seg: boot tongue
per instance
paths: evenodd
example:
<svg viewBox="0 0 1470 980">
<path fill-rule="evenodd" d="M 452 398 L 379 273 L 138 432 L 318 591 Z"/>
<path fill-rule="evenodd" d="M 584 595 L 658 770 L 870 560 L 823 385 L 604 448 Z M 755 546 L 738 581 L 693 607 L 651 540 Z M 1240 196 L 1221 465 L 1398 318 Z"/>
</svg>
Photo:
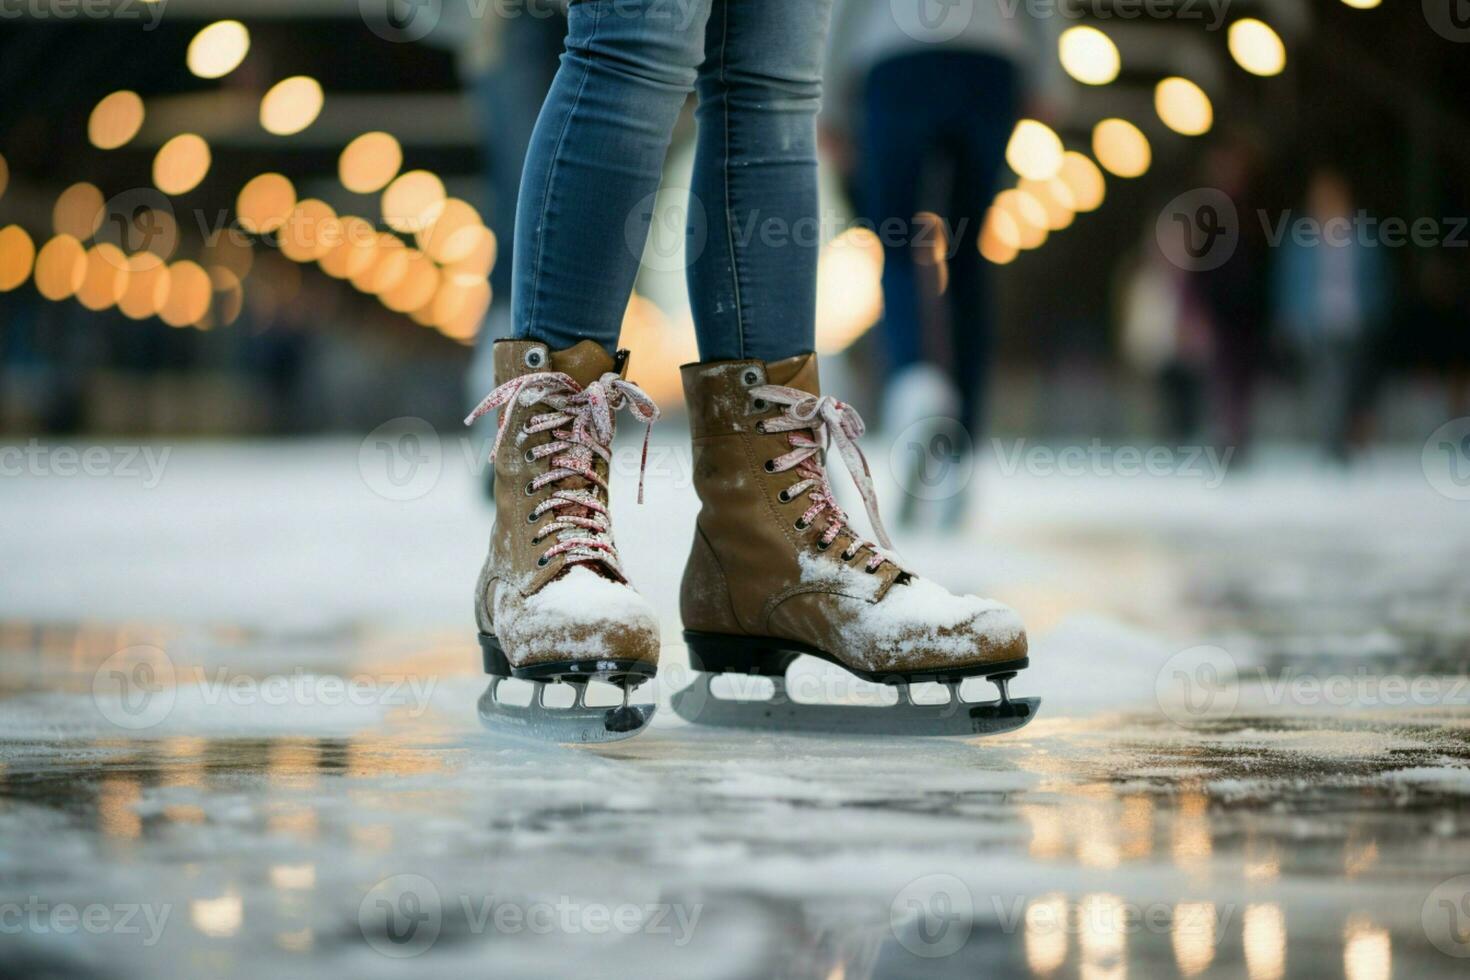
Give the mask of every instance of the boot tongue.
<svg viewBox="0 0 1470 980">
<path fill-rule="evenodd" d="M 809 352 L 766 364 L 766 372 L 769 383 L 798 389 L 813 395 L 821 395 L 818 373 L 817 355 Z"/>
<path fill-rule="evenodd" d="M 616 361 L 599 342 L 588 339 L 562 351 L 550 351 L 551 370 L 567 374 L 579 384 L 584 387 L 600 379 L 604 373 L 616 371 Z"/>
</svg>

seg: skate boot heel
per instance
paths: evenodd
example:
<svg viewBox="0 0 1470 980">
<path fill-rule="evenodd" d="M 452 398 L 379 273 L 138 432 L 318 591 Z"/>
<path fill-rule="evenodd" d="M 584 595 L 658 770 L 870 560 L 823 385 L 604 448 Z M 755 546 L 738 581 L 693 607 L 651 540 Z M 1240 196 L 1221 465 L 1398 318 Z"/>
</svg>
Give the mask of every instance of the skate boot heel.
<svg viewBox="0 0 1470 980">
<path fill-rule="evenodd" d="M 762 676 L 783 677 L 788 667 L 800 654 L 775 648 L 767 638 L 742 636 L 687 630 L 682 632 L 688 648 L 691 669 L 709 673 L 737 673 Z"/>
</svg>

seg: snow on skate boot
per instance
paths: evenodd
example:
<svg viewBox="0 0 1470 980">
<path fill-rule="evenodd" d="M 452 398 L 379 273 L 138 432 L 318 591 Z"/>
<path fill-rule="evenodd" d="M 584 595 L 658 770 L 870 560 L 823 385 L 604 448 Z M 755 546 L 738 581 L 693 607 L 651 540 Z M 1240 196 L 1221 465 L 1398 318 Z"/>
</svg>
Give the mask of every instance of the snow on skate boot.
<svg viewBox="0 0 1470 980">
<path fill-rule="evenodd" d="M 876 734 L 991 734 L 1020 728 L 1035 714 L 1039 699 L 1010 699 L 1006 683 L 1028 664 L 1026 634 L 1015 612 L 995 602 L 951 593 L 899 566 L 879 516 L 865 459 L 856 445 L 864 426 L 852 407 L 820 393 L 815 354 L 768 363 L 752 360 L 697 363 L 682 368 L 693 441 L 693 480 L 702 505 L 681 590 L 681 612 L 695 683 L 672 696 L 676 713 L 690 721 L 715 725 Z M 822 658 L 867 681 L 896 686 L 896 705 L 809 703 L 792 699 L 784 684 L 787 668 L 801 654 Z M 824 464 L 829 443 L 838 450 L 859 489 L 882 549 L 859 536 L 834 498 Z M 710 681 L 720 673 L 764 675 L 775 685 L 773 698 L 740 701 L 717 695 Z M 960 699 L 960 681 L 977 676 L 995 681 L 1000 697 L 977 704 Z M 950 692 L 944 704 L 917 704 L 908 696 L 910 683 L 940 681 Z"/>
<path fill-rule="evenodd" d="M 626 351 L 614 358 L 590 339 L 561 352 L 530 340 L 496 341 L 494 359 L 497 386 L 466 420 L 466 425 L 495 408 L 501 412 L 493 450 L 496 516 L 488 555 L 476 586 L 476 613 L 485 671 L 493 677 L 479 704 L 481 719 L 490 728 L 572 743 L 613 741 L 633 736 L 648 725 L 656 706 L 629 703 L 630 690 L 655 675 L 661 636 L 653 610 L 628 582 L 620 566 L 610 526 L 608 480 L 615 412 L 623 407 L 650 428 L 659 411 L 650 398 L 626 378 Z M 621 689 L 622 704 L 598 708 L 587 703 L 588 682 L 608 682 Z M 511 677 L 533 682 L 535 692 L 527 705 L 502 697 L 502 681 Z M 570 686 L 565 706 L 554 705 L 549 686 L 562 681 Z"/>
</svg>

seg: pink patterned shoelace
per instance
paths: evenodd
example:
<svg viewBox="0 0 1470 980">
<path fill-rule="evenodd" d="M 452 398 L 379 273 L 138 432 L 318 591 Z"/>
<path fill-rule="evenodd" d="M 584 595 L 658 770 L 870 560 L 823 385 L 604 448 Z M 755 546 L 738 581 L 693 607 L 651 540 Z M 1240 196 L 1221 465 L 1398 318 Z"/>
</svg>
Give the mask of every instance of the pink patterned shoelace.
<svg viewBox="0 0 1470 980">
<path fill-rule="evenodd" d="M 530 435 L 551 430 L 554 440 L 527 451 L 528 463 L 551 457 L 551 469 L 532 479 L 525 489 L 528 494 L 573 476 L 587 481 L 588 487 L 558 489 L 535 506 L 530 517 L 534 522 L 547 512 L 555 512 L 553 519 L 538 528 L 533 541 L 539 542 L 554 535 L 557 541 L 541 557 L 542 566 L 559 554 L 567 554 L 567 562 L 601 562 L 621 577 L 622 571 L 611 533 L 610 516 L 604 498 L 608 484 L 595 470 L 598 457 L 611 466 L 611 446 L 615 429 L 614 413 L 623 407 L 646 426 L 640 465 L 638 499 L 641 505 L 651 428 L 661 412 L 651 398 L 635 384 L 610 371 L 584 388 L 564 372 L 540 372 L 523 375 L 497 386 L 465 419 L 466 426 L 489 412 L 504 406 L 545 404 L 554 410 L 530 416 L 515 436 L 518 447 Z M 503 410 L 491 454 L 496 459 L 512 413 Z"/>
<path fill-rule="evenodd" d="M 819 542 L 824 550 L 846 529 L 853 542 L 841 557 L 848 562 L 865 546 L 873 552 L 865 565 L 867 572 L 874 572 L 889 558 L 852 528 L 848 514 L 839 506 L 822 462 L 822 452 L 829 440 L 836 445 L 863 501 L 874 532 L 885 549 L 894 550 L 880 516 L 870 470 L 857 442 L 866 429 L 856 410 L 831 396 L 817 396 L 795 388 L 768 384 L 750 388 L 752 396 L 786 407 L 781 416 L 758 423 L 762 433 L 786 433 L 793 450 L 766 463 L 769 471 L 778 473 L 793 469 L 803 479 L 783 491 L 783 500 L 792 500 L 806 492 L 810 505 L 797 521 L 800 528 L 810 527 L 824 510 L 830 513 Z"/>
</svg>

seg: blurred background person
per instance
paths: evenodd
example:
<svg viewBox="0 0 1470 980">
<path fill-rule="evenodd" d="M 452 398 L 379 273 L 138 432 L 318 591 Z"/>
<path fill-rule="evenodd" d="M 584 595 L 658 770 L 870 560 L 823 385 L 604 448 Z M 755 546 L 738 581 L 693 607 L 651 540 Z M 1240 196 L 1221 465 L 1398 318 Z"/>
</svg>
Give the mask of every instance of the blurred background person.
<svg viewBox="0 0 1470 980">
<path fill-rule="evenodd" d="M 1234 203 L 1239 221 L 1239 238 L 1228 261 L 1212 269 L 1194 274 L 1208 324 L 1212 331 L 1210 367 L 1214 438 L 1221 447 L 1233 449 L 1236 466 L 1243 462 L 1252 440 L 1256 396 L 1266 358 L 1270 275 L 1266 235 L 1257 216 L 1261 206 L 1262 151 L 1252 135 L 1233 130 L 1208 152 L 1203 169 L 1204 186 L 1225 192 Z"/>
<path fill-rule="evenodd" d="M 1367 230 L 1356 216 L 1351 187 L 1341 172 L 1321 167 L 1312 174 L 1307 190 L 1306 215 L 1310 222 L 1301 235 L 1288 233 L 1281 242 L 1276 271 L 1276 319 L 1303 367 L 1314 423 L 1326 453 L 1335 461 L 1346 463 L 1361 433 L 1355 431 L 1366 405 L 1369 375 L 1368 350 L 1387 309 L 1386 271 L 1380 243 L 1367 237 Z"/>
<path fill-rule="evenodd" d="M 1165 437 L 1183 445 L 1199 436 L 1203 423 L 1209 365 L 1212 357 L 1213 331 L 1199 296 L 1197 279 L 1168 260 L 1152 221 L 1148 224 L 1139 250 L 1124 267 L 1118 314 L 1123 354 L 1129 366 L 1150 381 L 1159 399 Z M 1176 223 L 1165 224 L 1168 234 L 1187 235 L 1186 227 Z"/>
<path fill-rule="evenodd" d="M 558 67 L 566 30 L 566 0 L 527 0 L 514 4 L 446 4 L 442 34 L 459 42 L 460 65 L 477 115 L 486 189 L 486 224 L 495 235 L 498 255 L 490 273 L 491 303 L 467 378 L 470 403 L 493 385 L 492 347 L 495 340 L 511 336 L 510 279 L 513 262 L 514 223 L 522 170 L 538 114 Z M 493 482 L 493 468 L 487 468 L 487 478 Z"/>
<path fill-rule="evenodd" d="M 1023 105 L 1033 116 L 1052 117 L 1067 83 L 1055 53 L 1061 17 L 1031 17 L 1024 5 L 1008 11 L 998 3 L 951 6 L 935 21 L 922 0 L 838 0 L 830 42 L 824 125 L 840 159 L 854 165 L 850 178 L 857 211 L 875 224 L 884 249 L 882 346 L 883 424 L 891 438 L 930 417 L 956 419 L 971 433 L 970 446 L 979 437 L 994 328 L 988 268 L 976 245 L 1003 166 L 1007 143 Z M 951 524 L 963 514 L 964 495 L 950 495 L 944 520 Z M 912 522 L 917 498 L 908 494 L 900 511 L 900 523 Z"/>
</svg>

